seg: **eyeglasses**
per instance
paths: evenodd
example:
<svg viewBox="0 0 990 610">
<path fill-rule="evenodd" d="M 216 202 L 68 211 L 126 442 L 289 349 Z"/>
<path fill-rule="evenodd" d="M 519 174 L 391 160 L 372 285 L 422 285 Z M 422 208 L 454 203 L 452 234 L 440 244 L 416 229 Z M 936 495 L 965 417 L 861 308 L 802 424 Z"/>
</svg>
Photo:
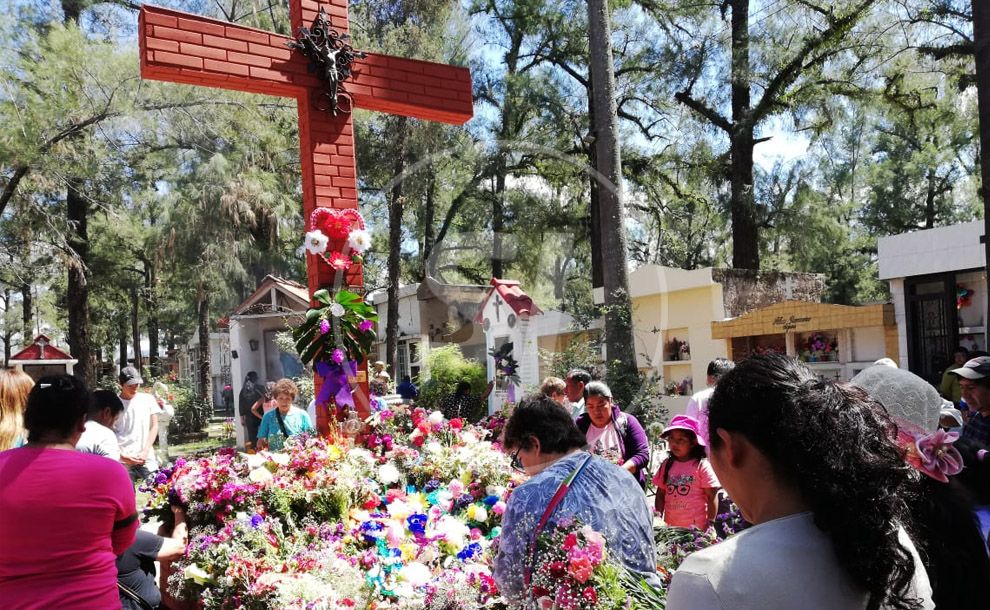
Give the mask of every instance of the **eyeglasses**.
<svg viewBox="0 0 990 610">
<path fill-rule="evenodd" d="M 513 469 L 520 472 L 524 472 L 525 468 L 519 459 L 519 454 L 521 450 L 520 446 L 511 456 L 510 464 Z"/>
</svg>

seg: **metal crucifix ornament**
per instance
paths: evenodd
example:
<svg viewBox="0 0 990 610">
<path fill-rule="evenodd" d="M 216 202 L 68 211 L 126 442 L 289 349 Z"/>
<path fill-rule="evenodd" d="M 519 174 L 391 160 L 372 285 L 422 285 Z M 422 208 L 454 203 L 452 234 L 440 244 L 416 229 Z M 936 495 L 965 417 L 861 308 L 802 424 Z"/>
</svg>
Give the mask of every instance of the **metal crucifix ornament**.
<svg viewBox="0 0 990 610">
<path fill-rule="evenodd" d="M 350 113 L 352 108 L 351 98 L 344 87 L 343 81 L 351 75 L 351 64 L 356 57 L 366 57 L 364 53 L 354 50 L 349 42 L 350 36 L 333 30 L 322 6 L 310 28 L 301 27 L 295 41 L 288 42 L 286 46 L 298 50 L 310 60 L 310 69 L 318 74 L 328 84 L 328 90 L 320 94 L 317 104 L 320 110 L 328 112 L 333 116 Z"/>
</svg>

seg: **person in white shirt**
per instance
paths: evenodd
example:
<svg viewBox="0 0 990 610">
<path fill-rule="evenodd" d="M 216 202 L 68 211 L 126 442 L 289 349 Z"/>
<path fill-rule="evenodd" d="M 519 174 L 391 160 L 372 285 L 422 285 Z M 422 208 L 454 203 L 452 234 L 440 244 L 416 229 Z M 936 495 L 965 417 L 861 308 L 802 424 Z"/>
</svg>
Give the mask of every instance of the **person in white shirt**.
<svg viewBox="0 0 990 610">
<path fill-rule="evenodd" d="M 572 369 L 567 375 L 565 379 L 565 387 L 566 401 L 564 406 L 570 410 L 572 416 L 575 420 L 581 415 L 585 413 L 585 399 L 587 395 L 585 387 L 592 379 L 588 371 L 581 369 Z"/>
<path fill-rule="evenodd" d="M 706 378 L 707 388 L 694 394 L 689 401 L 686 408 L 685 415 L 701 422 L 702 413 L 707 413 L 707 405 L 710 398 L 719 379 L 735 367 L 735 363 L 725 358 L 717 358 L 710 362 L 707 368 L 707 376 Z"/>
<path fill-rule="evenodd" d="M 92 401 L 89 407 L 84 431 L 76 444 L 76 449 L 85 452 L 104 456 L 116 461 L 120 461 L 120 449 L 116 434 L 113 429 L 117 419 L 124 410 L 124 405 L 116 394 L 107 390 L 97 390 L 92 393 Z"/>
<path fill-rule="evenodd" d="M 819 610 L 885 608 L 933 609 L 931 582 L 908 532 L 914 522 L 905 498 L 914 492 L 917 482 L 890 432 L 894 427 L 888 415 L 859 388 L 818 378 L 809 368 L 781 354 L 750 357 L 720 379 L 709 402 L 710 462 L 720 482 L 753 527 L 687 557 L 674 574 L 668 593 L 666 610 Z"/>
<path fill-rule="evenodd" d="M 138 391 L 143 382 L 139 372 L 133 367 L 125 367 L 120 371 L 119 380 L 121 387 L 120 398 L 125 408 L 115 427 L 121 453 L 121 462 L 125 464 L 136 482 L 144 479 L 159 468 L 153 446 L 158 430 L 158 405 L 153 395 Z"/>
</svg>

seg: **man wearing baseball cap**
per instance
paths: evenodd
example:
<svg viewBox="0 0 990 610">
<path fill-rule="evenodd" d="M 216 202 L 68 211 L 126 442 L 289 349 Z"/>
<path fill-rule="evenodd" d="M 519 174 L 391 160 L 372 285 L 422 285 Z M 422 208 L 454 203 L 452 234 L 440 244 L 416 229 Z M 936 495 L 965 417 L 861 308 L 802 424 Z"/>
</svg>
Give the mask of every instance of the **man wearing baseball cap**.
<svg viewBox="0 0 990 610">
<path fill-rule="evenodd" d="M 136 368 L 128 366 L 121 369 L 118 379 L 121 386 L 120 397 L 125 409 L 117 421 L 115 429 L 120 447 L 121 461 L 128 469 L 133 480 L 138 481 L 144 480 L 148 475 L 159 468 L 153 446 L 158 430 L 158 406 L 156 400 L 149 394 L 138 391 L 144 380 Z"/>
<path fill-rule="evenodd" d="M 990 444 L 990 357 L 981 356 L 969 360 L 963 367 L 954 369 L 951 373 L 958 376 L 962 397 L 970 408 L 972 414 L 963 429 L 961 437 L 985 445 Z"/>
</svg>

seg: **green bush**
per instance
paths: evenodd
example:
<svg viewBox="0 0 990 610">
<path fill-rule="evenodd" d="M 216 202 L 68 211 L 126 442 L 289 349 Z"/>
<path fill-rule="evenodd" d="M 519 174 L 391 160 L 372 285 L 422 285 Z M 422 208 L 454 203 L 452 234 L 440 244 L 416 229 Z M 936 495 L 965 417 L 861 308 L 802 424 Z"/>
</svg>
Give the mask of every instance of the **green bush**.
<svg viewBox="0 0 990 610">
<path fill-rule="evenodd" d="M 431 349 L 426 361 L 426 366 L 431 378 L 421 385 L 417 403 L 429 408 L 437 408 L 442 398 L 454 392 L 458 383 L 464 379 L 471 384 L 471 393 L 479 397 L 487 387 L 485 366 L 473 360 L 466 360 L 458 345 L 447 345 L 442 347 Z"/>
<path fill-rule="evenodd" d="M 174 400 L 172 404 L 175 410 L 175 414 L 169 424 L 169 434 L 189 434 L 202 431 L 209 421 L 212 414 L 212 409 L 209 402 L 199 397 L 194 389 L 188 382 L 173 382 L 170 387 Z"/>
</svg>

